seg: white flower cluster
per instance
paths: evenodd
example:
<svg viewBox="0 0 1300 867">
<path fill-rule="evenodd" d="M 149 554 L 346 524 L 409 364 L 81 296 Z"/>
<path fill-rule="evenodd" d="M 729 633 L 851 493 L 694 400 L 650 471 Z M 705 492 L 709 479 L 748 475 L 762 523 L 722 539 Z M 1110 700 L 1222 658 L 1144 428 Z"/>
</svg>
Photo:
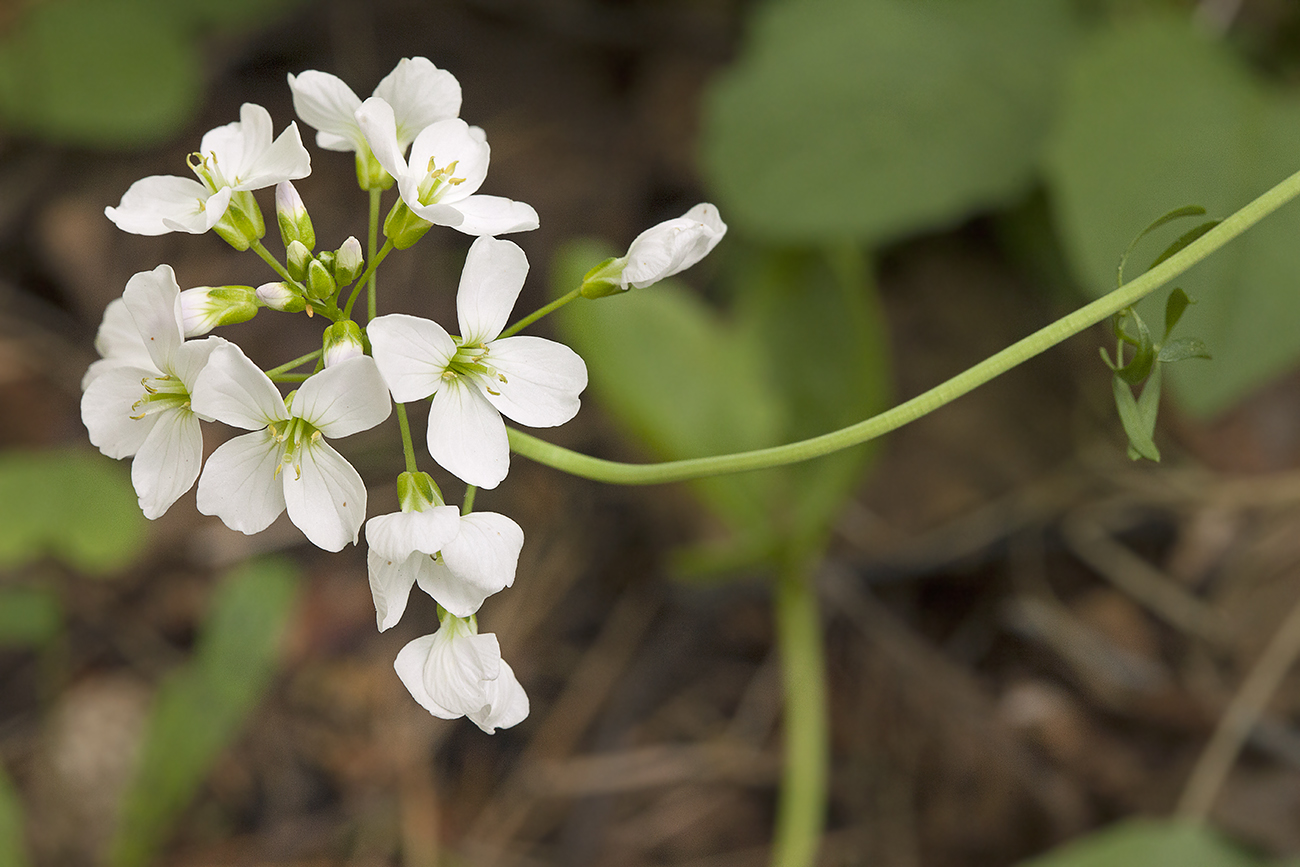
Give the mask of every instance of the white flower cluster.
<svg viewBox="0 0 1300 867">
<path fill-rule="evenodd" d="M 288 76 L 295 109 L 325 150 L 354 152 L 358 182 L 376 209 L 380 193 L 396 184 L 400 195 L 384 223 L 385 247 L 376 254 L 373 232 L 368 264 L 355 237 L 333 250 L 317 251 L 311 220 L 291 181 L 309 175 L 312 161 L 293 122 L 276 139 L 267 110 L 245 103 L 238 121 L 208 132 L 187 162 L 198 180 L 160 175 L 137 181 L 105 215 L 124 231 L 145 235 L 216 232 L 237 250 L 255 250 L 282 278 L 259 287 L 199 287 L 182 291 L 170 265 L 137 273 L 107 309 L 95 343 L 101 357 L 83 378 L 82 416 L 93 444 L 112 458 L 133 457 L 132 478 L 144 515 L 156 519 L 197 482 L 197 509 L 246 534 L 262 532 L 284 511 L 311 543 L 331 552 L 356 543 L 365 522 L 370 582 L 380 631 L 396 625 L 416 584 L 439 604 L 440 629 L 405 646 L 394 663 L 399 676 L 418 703 L 440 718 L 468 717 L 487 732 L 516 724 L 528 714 L 528 699 L 491 634 L 478 634 L 476 612 L 487 597 L 513 584 L 524 534 L 507 516 L 448 506 L 432 478 L 414 467 L 403 415 L 408 467 L 397 479 L 401 511 L 366 519 L 367 491 L 357 471 L 328 441 L 373 428 L 390 416 L 392 405 L 429 400 L 427 443 L 430 458 L 471 487 L 494 488 L 508 475 L 509 449 L 503 416 L 530 427 L 559 426 L 575 416 L 588 378 L 584 361 L 568 347 L 539 337 L 502 335 L 529 269 L 521 247 L 496 235 L 538 228 L 538 214 L 528 204 L 477 193 L 487 174 L 490 154 L 484 131 L 459 119 L 461 92 L 455 77 L 423 58 L 403 59 L 364 102 L 339 78 L 316 70 Z M 378 315 L 361 326 L 350 317 L 354 300 L 387 251 L 409 247 L 435 224 L 474 235 L 457 291 L 458 336 L 429 319 L 403 314 Z M 683 217 L 641 233 L 625 257 L 602 263 L 591 297 L 643 286 L 688 267 L 709 252 L 726 230 L 712 205 L 699 205 Z M 217 326 L 249 320 L 262 308 L 323 317 L 323 350 L 265 372 L 234 343 L 207 333 Z M 274 186 L 284 263 L 262 246 L 266 223 L 252 191 Z M 248 431 L 225 442 L 203 463 L 202 423 L 216 421 Z M 311 361 L 317 368 L 305 376 L 289 372 Z M 340 306 L 340 291 L 355 282 L 353 294 Z M 301 383 L 284 396 L 276 382 Z"/>
</svg>

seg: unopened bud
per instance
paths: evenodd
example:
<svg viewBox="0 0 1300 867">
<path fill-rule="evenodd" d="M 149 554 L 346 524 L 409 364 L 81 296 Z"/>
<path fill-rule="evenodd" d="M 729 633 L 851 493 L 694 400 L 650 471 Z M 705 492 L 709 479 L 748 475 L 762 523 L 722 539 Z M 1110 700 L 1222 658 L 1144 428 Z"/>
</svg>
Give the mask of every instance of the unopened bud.
<svg viewBox="0 0 1300 867">
<path fill-rule="evenodd" d="M 323 251 L 315 255 L 316 259 L 328 270 L 332 276 L 335 272 L 335 266 L 336 252 L 332 251 Z"/>
<path fill-rule="evenodd" d="M 179 296 L 185 337 L 190 338 L 208 334 L 214 327 L 248 321 L 256 315 L 258 308 L 257 297 L 251 286 L 223 286 L 219 287 L 197 287 L 182 291 Z"/>
<path fill-rule="evenodd" d="M 399 198 L 386 218 L 383 227 L 385 237 L 391 241 L 395 249 L 404 250 L 412 246 L 432 227 L 432 223 L 423 219 L 409 209 L 403 200 Z"/>
<path fill-rule="evenodd" d="M 357 279 L 364 269 L 364 259 L 360 242 L 353 236 L 349 236 L 337 251 L 333 272 L 339 286 L 347 286 Z"/>
<path fill-rule="evenodd" d="M 300 241 L 294 240 L 286 244 L 286 266 L 288 271 L 293 279 L 300 282 L 305 281 L 308 268 L 312 261 L 311 251 Z"/>
<path fill-rule="evenodd" d="M 214 227 L 215 232 L 237 250 L 244 251 L 265 235 L 265 226 L 261 210 L 251 192 L 245 191 L 233 192 L 226 212 Z"/>
<path fill-rule="evenodd" d="M 337 292 L 337 285 L 328 268 L 321 261 L 313 260 L 308 267 L 306 285 L 308 294 L 313 300 L 326 301 L 333 298 Z"/>
<path fill-rule="evenodd" d="M 416 512 L 423 511 L 427 508 L 445 505 L 434 480 L 425 472 L 408 472 L 400 473 L 396 483 L 400 507 L 403 512 Z"/>
<path fill-rule="evenodd" d="M 291 242 L 298 241 L 309 250 L 314 249 L 316 241 L 313 225 L 304 203 L 291 181 L 283 181 L 276 186 L 275 195 L 277 220 L 284 245 L 288 247 Z"/>
<path fill-rule="evenodd" d="M 352 320 L 339 320 L 325 329 L 323 337 L 323 352 L 324 364 L 326 368 L 344 361 L 364 355 L 364 345 L 360 327 Z"/>
<path fill-rule="evenodd" d="M 291 313 L 302 312 L 306 306 L 305 300 L 290 284 L 283 282 L 271 282 L 259 286 L 255 291 L 256 298 L 263 305 L 274 310 Z"/>
<path fill-rule="evenodd" d="M 603 297 L 627 291 L 627 287 L 621 278 L 628 259 L 611 257 L 601 262 L 590 270 L 584 277 L 580 290 L 581 296 L 592 299 Z"/>
</svg>

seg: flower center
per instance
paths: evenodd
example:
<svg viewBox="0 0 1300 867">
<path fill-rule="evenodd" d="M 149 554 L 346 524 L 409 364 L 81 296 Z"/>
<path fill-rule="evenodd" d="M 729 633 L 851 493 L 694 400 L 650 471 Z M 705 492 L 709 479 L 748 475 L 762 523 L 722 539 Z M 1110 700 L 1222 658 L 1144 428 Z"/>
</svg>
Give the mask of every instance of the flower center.
<svg viewBox="0 0 1300 867">
<path fill-rule="evenodd" d="M 208 189 L 210 193 L 215 193 L 226 186 L 231 186 L 238 183 L 238 177 L 233 183 L 226 180 L 221 172 L 215 152 L 210 152 L 206 155 L 197 152 L 193 152 L 187 156 L 187 164 L 200 180 Z"/>
<path fill-rule="evenodd" d="M 470 379 L 479 379 L 488 392 L 495 395 L 500 393 L 487 384 L 495 380 L 504 383 L 508 382 L 505 376 L 491 366 L 488 360 L 490 350 L 487 346 L 480 344 L 460 345 L 459 338 L 455 338 L 457 345 L 457 351 L 442 374 L 443 380 L 450 380 L 459 377 Z"/>
<path fill-rule="evenodd" d="M 431 156 L 428 163 L 426 176 L 420 183 L 418 189 L 418 199 L 423 206 L 436 203 L 449 188 L 463 183 L 465 178 L 452 176 L 459 161 L 457 159 L 440 169 L 436 167 L 436 158 Z"/>
<path fill-rule="evenodd" d="M 189 409 L 190 397 L 185 385 L 177 378 L 171 375 L 162 375 L 157 377 L 145 377 L 140 381 L 145 390 L 141 398 L 132 405 L 132 418 L 138 420 L 153 414 L 176 408 Z"/>
<path fill-rule="evenodd" d="M 284 449 L 281 459 L 275 470 L 273 475 L 277 476 L 287 466 L 293 466 L 296 480 L 301 477 L 301 456 L 304 450 L 323 438 L 321 432 L 303 418 L 293 417 L 285 421 L 269 424 L 268 431 L 274 440 Z"/>
</svg>

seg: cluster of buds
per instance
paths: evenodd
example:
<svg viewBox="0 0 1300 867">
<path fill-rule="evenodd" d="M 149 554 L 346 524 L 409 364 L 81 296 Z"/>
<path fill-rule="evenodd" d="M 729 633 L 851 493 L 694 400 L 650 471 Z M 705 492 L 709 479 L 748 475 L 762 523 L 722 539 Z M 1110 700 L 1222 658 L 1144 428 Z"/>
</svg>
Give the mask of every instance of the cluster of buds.
<svg viewBox="0 0 1300 867">
<path fill-rule="evenodd" d="M 182 291 L 169 265 L 137 273 L 107 309 L 95 343 L 101 356 L 83 378 L 82 416 L 92 442 L 111 458 L 133 458 L 132 477 L 144 515 L 156 519 L 197 483 L 197 508 L 243 533 L 260 533 L 284 511 L 311 543 L 332 552 L 357 543 L 364 523 L 370 584 L 380 631 L 399 622 L 415 585 L 438 602 L 439 629 L 406 645 L 395 659 L 396 672 L 418 703 L 440 718 L 468 717 L 487 732 L 516 724 L 528 714 L 528 699 L 492 635 L 478 632 L 477 612 L 484 599 L 512 584 L 525 535 L 517 523 L 502 514 L 470 510 L 475 488 L 499 486 L 510 469 L 505 417 L 532 428 L 561 425 L 575 416 L 588 378 L 584 360 L 560 342 L 516 334 L 506 326 L 529 269 L 521 247 L 495 236 L 537 228 L 538 214 L 528 204 L 477 193 L 487 174 L 490 152 L 484 131 L 459 119 L 461 92 L 455 77 L 422 57 L 402 60 L 364 102 L 339 78 L 316 70 L 288 77 L 298 118 L 316 129 L 318 147 L 354 153 L 357 182 L 370 196 L 373 227 L 380 194 L 396 185 L 399 194 L 383 223 L 383 248 L 372 230 L 368 254 L 355 237 L 319 252 L 312 220 L 292 181 L 308 176 L 312 163 L 294 122 L 272 141 L 272 119 L 263 107 L 245 103 L 239 121 L 210 131 L 187 162 L 198 179 L 156 175 L 134 183 L 107 215 L 121 230 L 145 235 L 215 232 L 237 250 L 254 250 L 280 278 L 259 286 L 196 287 Z M 429 319 L 398 313 L 356 321 L 352 306 L 388 252 L 408 248 L 437 224 L 474 236 L 457 289 L 458 335 Z M 407 469 L 397 479 L 400 511 L 367 519 L 367 490 L 357 471 L 329 442 L 372 428 L 390 416 L 394 403 L 428 402 L 427 450 L 431 459 L 467 484 L 465 504 L 449 505 L 431 475 L 418 469 L 406 441 Z M 690 266 L 709 252 L 726 231 L 715 209 L 707 203 L 641 234 L 624 257 L 601 263 L 588 274 L 578 295 L 595 298 L 650 284 Z M 247 321 L 263 309 L 323 318 L 322 350 L 265 372 L 234 343 L 209 333 L 217 327 Z M 267 226 L 253 191 L 274 187 L 283 262 L 262 245 Z M 223 443 L 203 462 L 202 423 L 216 421 L 248 431 Z M 298 383 L 282 395 L 281 382 Z M 312 363 L 311 373 L 291 372 Z"/>
</svg>

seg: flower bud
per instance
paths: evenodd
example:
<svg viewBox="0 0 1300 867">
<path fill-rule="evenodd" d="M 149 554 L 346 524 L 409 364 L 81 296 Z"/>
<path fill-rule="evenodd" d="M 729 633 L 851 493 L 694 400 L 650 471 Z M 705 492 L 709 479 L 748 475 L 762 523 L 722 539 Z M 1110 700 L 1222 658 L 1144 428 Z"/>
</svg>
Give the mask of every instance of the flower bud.
<svg viewBox="0 0 1300 867">
<path fill-rule="evenodd" d="M 399 198 L 386 218 L 383 226 L 384 236 L 393 243 L 395 249 L 404 250 L 412 246 L 432 227 L 432 223 L 423 219 L 409 209 L 403 200 Z"/>
<path fill-rule="evenodd" d="M 627 291 L 627 285 L 622 279 L 622 275 L 627 262 L 626 258 L 617 258 L 611 257 L 599 263 L 584 275 L 580 290 L 582 296 L 590 299 L 598 298 Z"/>
<path fill-rule="evenodd" d="M 315 300 L 326 301 L 333 298 L 338 290 L 337 285 L 327 266 L 318 260 L 313 259 L 308 267 L 306 285 L 308 296 Z"/>
<path fill-rule="evenodd" d="M 275 196 L 278 225 L 283 242 L 287 249 L 291 242 L 298 241 L 309 250 L 314 249 L 316 240 L 313 225 L 304 203 L 291 181 L 283 181 L 276 186 Z"/>
<path fill-rule="evenodd" d="M 337 251 L 333 272 L 339 286 L 347 286 L 357 279 L 364 269 L 364 259 L 360 242 L 353 236 L 349 236 Z"/>
<path fill-rule="evenodd" d="M 306 306 L 305 299 L 286 282 L 269 282 L 258 287 L 255 291 L 256 298 L 262 305 L 277 311 L 294 313 L 303 311 Z"/>
<path fill-rule="evenodd" d="M 397 490 L 401 512 L 417 512 L 444 504 L 438 488 L 429 474 L 422 472 L 408 472 L 400 473 L 397 479 Z"/>
<path fill-rule="evenodd" d="M 311 251 L 300 241 L 294 240 L 286 244 L 286 267 L 293 279 L 301 282 L 306 279 L 308 268 L 312 261 Z"/>
<path fill-rule="evenodd" d="M 323 251 L 314 256 L 326 269 L 332 275 L 334 275 L 335 269 L 335 261 L 337 255 L 335 251 Z"/>
<path fill-rule="evenodd" d="M 265 225 L 260 207 L 250 191 L 238 191 L 233 193 L 226 212 L 214 227 L 215 232 L 237 250 L 244 251 L 265 235 Z"/>
<path fill-rule="evenodd" d="M 344 319 L 334 323 L 325 329 L 323 336 L 323 359 L 326 368 L 344 361 L 364 355 L 364 344 L 360 328 L 354 321 Z"/>
<path fill-rule="evenodd" d="M 727 231 L 714 205 L 703 203 L 694 207 L 681 217 L 661 223 L 641 233 L 632 243 L 625 258 L 627 263 L 619 279 L 623 288 L 642 288 L 685 270 L 699 261 L 713 249 Z"/>
<path fill-rule="evenodd" d="M 219 287 L 197 287 L 182 291 L 179 296 L 185 337 L 190 338 L 206 334 L 219 325 L 234 324 L 250 320 L 256 315 L 258 308 L 257 297 L 251 286 L 223 286 Z"/>
</svg>

